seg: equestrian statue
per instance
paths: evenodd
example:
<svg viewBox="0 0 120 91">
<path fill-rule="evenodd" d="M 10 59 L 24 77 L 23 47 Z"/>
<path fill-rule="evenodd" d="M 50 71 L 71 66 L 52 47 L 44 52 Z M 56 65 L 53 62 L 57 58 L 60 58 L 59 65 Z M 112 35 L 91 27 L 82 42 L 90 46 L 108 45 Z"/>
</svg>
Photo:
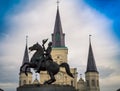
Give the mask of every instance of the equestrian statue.
<svg viewBox="0 0 120 91">
<path fill-rule="evenodd" d="M 53 76 L 55 75 L 60 71 L 60 67 L 64 67 L 66 71 L 66 72 L 70 77 L 74 78 L 73 74 L 70 72 L 70 68 L 68 64 L 66 63 L 61 63 L 60 65 L 53 61 L 51 54 L 52 48 L 52 42 L 49 42 L 48 45 L 47 49 L 45 49 L 45 44 L 48 40 L 49 39 L 46 39 L 42 40 L 42 46 L 38 43 L 37 43 L 30 47 L 29 48 L 30 51 L 36 51 L 33 55 L 29 63 L 25 63 L 21 66 L 20 71 L 23 71 L 23 67 L 25 67 L 25 73 L 27 77 L 28 73 L 27 75 L 27 69 L 30 68 L 35 68 L 33 69 L 37 72 L 35 73 L 40 73 L 40 71 L 48 71 L 46 72 L 50 75 L 50 79 L 49 80 L 44 82 L 44 84 L 50 84 L 56 81 L 55 77 Z"/>
</svg>

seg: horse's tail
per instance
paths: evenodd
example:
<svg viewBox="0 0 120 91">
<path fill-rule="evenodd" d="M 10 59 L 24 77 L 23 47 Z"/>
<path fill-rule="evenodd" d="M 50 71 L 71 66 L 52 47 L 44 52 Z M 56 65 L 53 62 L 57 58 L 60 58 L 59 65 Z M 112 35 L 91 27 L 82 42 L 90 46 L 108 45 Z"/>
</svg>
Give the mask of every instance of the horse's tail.
<svg viewBox="0 0 120 91">
<path fill-rule="evenodd" d="M 74 78 L 73 74 L 70 72 L 70 68 L 68 64 L 66 63 L 62 63 L 58 66 L 63 67 L 65 67 L 65 69 L 68 75 L 72 77 L 73 78 Z"/>
</svg>

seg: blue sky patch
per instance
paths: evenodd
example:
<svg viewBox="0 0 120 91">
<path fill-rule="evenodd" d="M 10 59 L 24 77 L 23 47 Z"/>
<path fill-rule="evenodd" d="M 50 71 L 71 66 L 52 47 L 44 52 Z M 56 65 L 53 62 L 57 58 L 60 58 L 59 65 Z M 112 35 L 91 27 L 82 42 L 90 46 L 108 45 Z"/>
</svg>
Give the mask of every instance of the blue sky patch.
<svg viewBox="0 0 120 91">
<path fill-rule="evenodd" d="M 2 36 L 9 31 L 9 26 L 8 21 L 10 20 L 6 20 L 6 16 L 9 15 L 17 13 L 21 10 L 19 9 L 24 7 L 21 7 L 17 8 L 19 7 L 15 7 L 21 4 L 23 6 L 30 0 L 0 0 L 0 37 L 4 37 Z"/>
<path fill-rule="evenodd" d="M 6 30 L 7 26 L 7 25 L 5 21 L 5 18 L 8 13 L 8 11 L 9 13 L 11 9 L 12 11 L 13 6 L 17 4 L 18 2 L 19 4 L 19 0 L 0 0 L 0 33 L 2 33 L 6 32 L 7 28 Z"/>
<path fill-rule="evenodd" d="M 119 31 L 120 27 L 119 24 L 120 26 L 120 11 L 119 13 L 120 5 L 120 0 L 85 0 L 85 4 L 86 3 L 91 7 L 95 9 L 101 13 L 103 14 L 110 19 L 114 20 L 113 21 L 113 27 L 112 25 L 113 29 L 113 32 L 120 41 L 120 29 Z"/>
</svg>

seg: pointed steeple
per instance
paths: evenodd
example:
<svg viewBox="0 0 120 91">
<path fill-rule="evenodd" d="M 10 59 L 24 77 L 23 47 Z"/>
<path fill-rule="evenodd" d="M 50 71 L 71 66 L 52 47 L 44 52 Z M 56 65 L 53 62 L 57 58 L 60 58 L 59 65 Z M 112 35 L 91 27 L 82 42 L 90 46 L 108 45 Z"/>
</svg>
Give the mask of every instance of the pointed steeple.
<svg viewBox="0 0 120 91">
<path fill-rule="evenodd" d="M 64 39 L 65 35 L 62 30 L 62 26 L 60 17 L 59 8 L 59 1 L 57 1 L 57 10 L 55 23 L 54 30 L 54 34 L 53 32 L 52 37 L 53 47 L 65 47 L 65 37 Z"/>
<path fill-rule="evenodd" d="M 27 40 L 28 36 L 26 36 L 26 45 L 24 55 L 22 65 L 25 63 L 28 63 L 29 61 L 28 49 L 27 44 Z M 29 67 L 27 70 L 27 72 L 31 72 Z M 23 73 L 25 70 L 25 66 L 23 69 Z M 21 72 L 20 71 L 20 73 L 21 73 Z"/>
<path fill-rule="evenodd" d="M 97 69 L 94 57 L 91 43 L 91 35 L 89 35 L 89 48 L 88 59 L 86 72 L 98 72 Z"/>
</svg>

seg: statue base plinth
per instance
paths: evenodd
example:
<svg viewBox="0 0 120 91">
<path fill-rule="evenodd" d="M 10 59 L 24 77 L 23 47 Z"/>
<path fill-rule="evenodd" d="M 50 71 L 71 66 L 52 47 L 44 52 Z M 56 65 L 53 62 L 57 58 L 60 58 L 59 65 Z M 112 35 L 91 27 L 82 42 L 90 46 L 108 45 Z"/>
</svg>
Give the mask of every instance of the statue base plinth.
<svg viewBox="0 0 120 91">
<path fill-rule="evenodd" d="M 65 85 L 52 85 L 54 84 L 50 85 L 39 85 L 35 84 L 37 85 L 25 85 L 17 88 L 17 91 L 76 91 L 76 90 L 73 86 Z"/>
</svg>

